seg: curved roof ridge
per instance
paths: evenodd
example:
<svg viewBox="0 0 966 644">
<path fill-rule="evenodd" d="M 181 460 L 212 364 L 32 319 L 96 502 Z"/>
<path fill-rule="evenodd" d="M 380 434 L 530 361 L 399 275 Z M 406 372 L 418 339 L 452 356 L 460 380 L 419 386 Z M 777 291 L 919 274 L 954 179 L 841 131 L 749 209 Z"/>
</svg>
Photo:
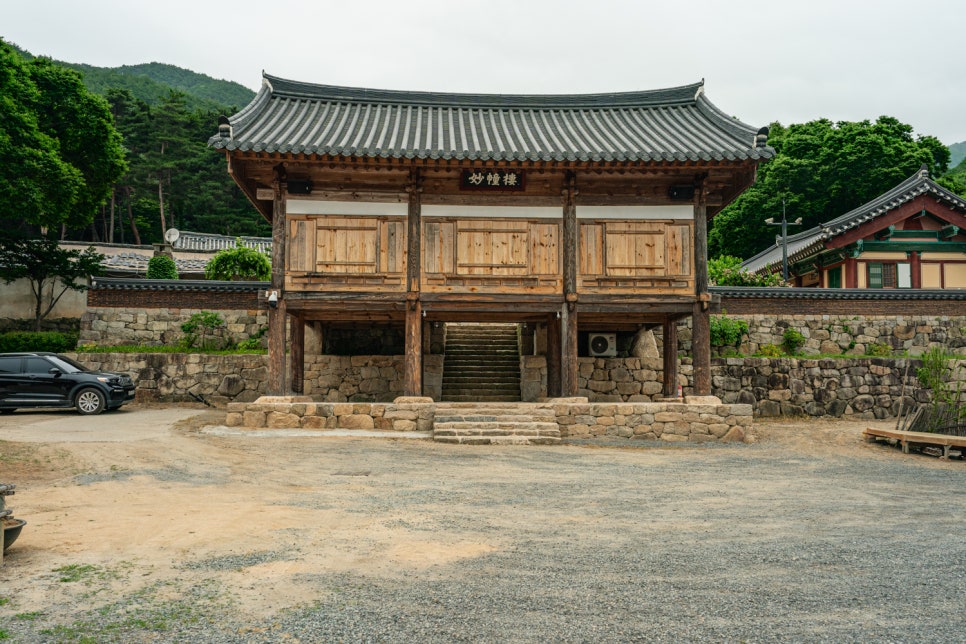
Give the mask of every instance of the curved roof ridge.
<svg viewBox="0 0 966 644">
<path fill-rule="evenodd" d="M 280 78 L 263 72 L 263 87 L 267 86 L 274 96 L 355 103 L 356 102 L 448 106 L 468 106 L 484 108 L 523 109 L 531 107 L 580 108 L 634 106 L 645 107 L 651 105 L 694 104 L 702 93 L 703 81 L 682 86 L 642 91 L 582 94 L 506 94 L 458 93 L 380 89 L 318 84 Z"/>
</svg>

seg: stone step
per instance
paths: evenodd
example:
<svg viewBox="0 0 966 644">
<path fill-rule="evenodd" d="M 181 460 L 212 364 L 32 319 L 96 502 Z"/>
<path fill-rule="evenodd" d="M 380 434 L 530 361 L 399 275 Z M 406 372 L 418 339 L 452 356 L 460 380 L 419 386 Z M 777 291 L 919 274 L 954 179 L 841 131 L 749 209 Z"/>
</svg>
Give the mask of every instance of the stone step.
<svg viewBox="0 0 966 644">
<path fill-rule="evenodd" d="M 445 423 L 447 424 L 434 426 L 434 438 L 444 436 L 555 436 L 559 438 L 560 434 L 558 426 L 554 423 Z"/>
<path fill-rule="evenodd" d="M 464 388 L 450 389 L 444 388 L 442 391 L 442 396 L 445 401 L 458 400 L 473 400 L 474 396 L 484 397 L 489 396 L 498 396 L 505 400 L 519 400 L 519 388 L 489 388 L 475 387 L 473 388 Z"/>
<path fill-rule="evenodd" d="M 444 394 L 443 397 L 445 402 L 510 402 L 519 401 L 519 393 L 512 395 L 486 395 L 477 393 L 473 395 L 456 395 L 448 396 Z"/>
<path fill-rule="evenodd" d="M 537 429 L 545 425 L 549 428 L 558 429 L 555 415 L 545 416 L 498 415 L 479 415 L 468 414 L 453 416 L 436 416 L 434 426 L 438 428 L 457 429 L 471 429 L 476 427 L 489 426 L 509 427 L 534 425 Z"/>
</svg>

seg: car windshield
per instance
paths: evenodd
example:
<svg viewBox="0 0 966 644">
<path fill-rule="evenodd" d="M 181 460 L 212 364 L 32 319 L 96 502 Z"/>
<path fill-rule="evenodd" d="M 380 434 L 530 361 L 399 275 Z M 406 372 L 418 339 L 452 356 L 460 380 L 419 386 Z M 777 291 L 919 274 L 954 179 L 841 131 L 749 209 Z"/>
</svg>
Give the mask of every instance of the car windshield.
<svg viewBox="0 0 966 644">
<path fill-rule="evenodd" d="M 61 369 L 62 372 L 67 373 L 83 372 L 88 370 L 87 368 L 64 356 L 46 356 L 49 361 L 57 367 Z"/>
</svg>

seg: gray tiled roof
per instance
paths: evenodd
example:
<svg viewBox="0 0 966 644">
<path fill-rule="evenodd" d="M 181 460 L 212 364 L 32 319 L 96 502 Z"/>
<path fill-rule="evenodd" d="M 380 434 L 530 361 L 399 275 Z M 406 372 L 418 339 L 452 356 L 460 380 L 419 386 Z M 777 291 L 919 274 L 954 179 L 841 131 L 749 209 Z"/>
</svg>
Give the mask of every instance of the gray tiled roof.
<svg viewBox="0 0 966 644">
<path fill-rule="evenodd" d="M 966 213 L 966 200 L 940 186 L 929 178 L 928 171 L 924 165 L 919 171 L 895 187 L 872 200 L 838 217 L 813 228 L 788 237 L 787 242 L 789 263 L 798 261 L 822 249 L 826 241 L 887 213 L 921 195 L 929 194 L 950 207 Z M 769 269 L 780 264 L 782 260 L 782 246 L 779 238 L 774 245 L 769 247 L 743 263 L 741 267 L 752 273 Z"/>
<path fill-rule="evenodd" d="M 214 135 L 208 142 L 214 149 L 382 158 L 515 161 L 627 161 L 632 162 L 762 160 L 772 157 L 775 150 L 756 140 L 756 129 L 727 115 L 705 98 L 703 82 L 674 88 L 639 92 L 583 95 L 494 95 L 391 91 L 316 85 L 264 75 L 262 89 L 249 105 L 230 118 L 231 136 Z"/>
<path fill-rule="evenodd" d="M 113 271 L 127 271 L 143 273 L 147 271 L 148 265 L 153 253 L 149 252 L 141 253 L 131 251 L 105 255 L 105 259 L 101 263 L 104 268 Z M 204 273 L 209 257 L 203 257 L 197 259 L 191 258 L 187 259 L 181 258 L 175 258 L 176 267 L 179 273 Z"/>
<path fill-rule="evenodd" d="M 96 277 L 91 279 L 91 288 L 98 290 L 140 290 L 163 291 L 228 292 L 256 292 L 267 287 L 270 282 L 244 281 L 188 280 L 161 280 L 137 278 L 118 278 Z"/>
<path fill-rule="evenodd" d="M 189 250 L 214 252 L 235 247 L 236 241 L 240 239 L 243 245 L 265 253 L 271 253 L 272 238 L 268 237 L 228 236 L 215 234 L 181 231 L 179 237 L 173 244 L 173 248 L 177 250 Z"/>
</svg>

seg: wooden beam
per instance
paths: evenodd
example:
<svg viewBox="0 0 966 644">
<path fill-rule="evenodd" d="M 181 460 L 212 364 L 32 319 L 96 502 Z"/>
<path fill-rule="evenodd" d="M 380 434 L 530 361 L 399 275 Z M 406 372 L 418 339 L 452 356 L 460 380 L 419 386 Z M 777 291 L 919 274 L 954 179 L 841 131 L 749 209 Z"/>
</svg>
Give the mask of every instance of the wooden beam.
<svg viewBox="0 0 966 644">
<path fill-rule="evenodd" d="M 693 308 L 692 335 L 692 346 L 695 394 L 699 396 L 711 396 L 710 351 L 710 306 L 711 300 L 708 289 L 707 246 L 707 220 L 706 189 L 702 183 L 695 192 L 694 215 L 694 249 L 696 301 Z"/>
<path fill-rule="evenodd" d="M 560 335 L 561 342 L 560 353 L 560 395 L 564 397 L 573 397 L 577 395 L 578 387 L 578 316 L 575 308 L 571 309 L 566 302 L 561 308 L 560 326 L 561 330 Z"/>
<path fill-rule="evenodd" d="M 547 331 L 546 348 L 547 370 L 547 393 L 548 397 L 561 397 L 561 338 L 560 319 L 555 315 L 547 317 Z"/>
<path fill-rule="evenodd" d="M 304 359 L 305 337 L 305 318 L 301 315 L 293 315 L 291 319 L 291 375 L 290 379 L 292 392 L 296 394 L 304 394 Z"/>
<path fill-rule="evenodd" d="M 675 320 L 670 316 L 666 316 L 662 328 L 663 350 L 663 395 L 666 397 L 677 397 L 678 364 L 677 347 L 677 325 Z"/>
<path fill-rule="evenodd" d="M 577 293 L 577 276 L 579 245 L 578 237 L 579 231 L 576 212 L 576 198 L 577 194 L 575 177 L 572 172 L 568 172 L 565 187 L 563 191 L 563 228 L 562 232 L 563 242 L 563 284 L 565 296 Z"/>
<path fill-rule="evenodd" d="M 404 377 L 404 392 L 406 396 L 422 396 L 422 313 L 421 304 L 418 299 L 410 301 L 406 311 L 405 330 L 405 354 Z"/>
<path fill-rule="evenodd" d="M 280 163 L 274 170 L 273 188 L 274 192 L 272 222 L 272 257 L 271 290 L 275 292 L 277 299 L 275 307 L 269 309 L 268 351 L 268 372 L 267 394 L 272 395 L 285 395 L 285 369 L 286 353 L 285 349 L 286 311 L 284 296 L 285 250 L 286 188 L 287 184 L 285 167 Z"/>
</svg>

